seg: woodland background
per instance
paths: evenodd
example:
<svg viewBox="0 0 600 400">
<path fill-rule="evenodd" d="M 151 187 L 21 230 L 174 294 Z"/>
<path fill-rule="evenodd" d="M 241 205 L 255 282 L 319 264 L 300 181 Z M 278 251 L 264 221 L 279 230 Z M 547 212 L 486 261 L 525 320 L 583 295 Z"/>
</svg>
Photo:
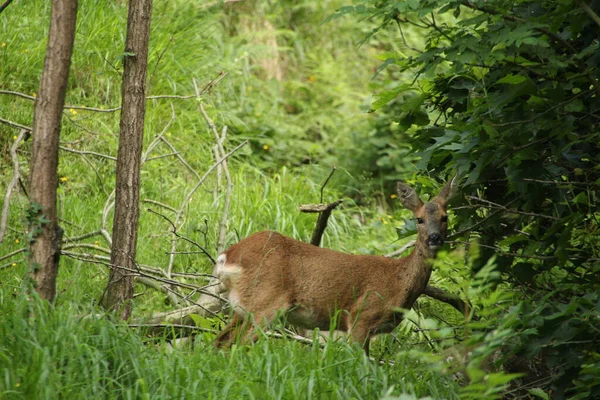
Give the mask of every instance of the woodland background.
<svg viewBox="0 0 600 400">
<path fill-rule="evenodd" d="M 137 262 L 143 274 L 136 279 L 133 319 L 116 322 L 97 304 L 107 286 L 115 166 L 127 7 L 126 1 L 80 1 L 79 6 L 75 43 L 61 133 L 57 216 L 65 233 L 55 302 L 51 307 L 27 292 L 27 188 L 31 142 L 27 135 L 44 60 L 50 10 L 49 1 L 14 2 L 0 14 L 0 185 L 5 193 L 17 170 L 22 178 L 17 190 L 1 204 L 8 211 L 0 254 L 0 398 L 482 398 L 592 398 L 600 396 L 600 285 L 600 213 L 597 208 L 600 179 L 600 41 L 600 1 L 588 1 L 308 1 L 154 2 L 150 38 Z M 209 256 L 257 230 L 272 229 L 308 242 L 317 217 L 299 212 L 299 204 L 345 200 L 332 214 L 321 246 L 356 254 L 390 254 L 410 243 L 415 224 L 394 199 L 395 180 L 406 180 L 427 198 L 455 171 L 461 179 L 461 191 L 450 205 L 451 242 L 435 263 L 431 284 L 470 303 L 472 312 L 463 315 L 447 304 L 424 296 L 394 334 L 378 337 L 369 361 L 359 348 L 340 340 L 304 342 L 289 335 L 261 340 L 254 346 L 219 354 L 209 345 L 224 316 L 191 315 L 186 324 L 167 324 L 166 312 L 192 305 L 212 268 Z M 236 149 L 226 164 L 203 177 L 224 154 Z M 175 339 L 192 333 L 194 340 L 183 345 Z M 212 120 L 219 135 L 219 139 L 206 123 Z"/>
</svg>

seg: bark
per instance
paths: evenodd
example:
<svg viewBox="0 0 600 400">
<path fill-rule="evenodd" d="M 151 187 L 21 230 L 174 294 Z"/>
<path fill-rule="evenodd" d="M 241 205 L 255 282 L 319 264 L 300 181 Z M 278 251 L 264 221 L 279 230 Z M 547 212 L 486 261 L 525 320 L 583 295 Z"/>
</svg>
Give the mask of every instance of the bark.
<svg viewBox="0 0 600 400">
<path fill-rule="evenodd" d="M 57 222 L 56 199 L 58 180 L 57 172 L 59 143 L 62 113 L 65 99 L 74 41 L 77 9 L 77 0 L 55 0 L 52 4 L 50 27 L 46 55 L 34 111 L 30 183 L 30 208 L 28 232 L 30 236 L 30 254 L 29 258 L 30 272 L 35 287 L 41 298 L 52 301 L 56 294 L 56 280 L 58 272 L 62 232 Z"/>
<path fill-rule="evenodd" d="M 107 289 L 102 302 L 107 309 L 118 311 L 120 319 L 128 319 L 132 311 L 133 286 L 134 276 L 118 267 L 135 269 L 137 234 L 139 214 L 139 197 L 140 171 L 144 123 L 148 47 L 152 4 L 152 0 L 130 0 L 127 24 L 127 32 L 124 56 L 124 69 L 122 85 L 122 104 L 119 143 L 117 159 L 115 209 L 112 240 L 111 267 Z"/>
</svg>

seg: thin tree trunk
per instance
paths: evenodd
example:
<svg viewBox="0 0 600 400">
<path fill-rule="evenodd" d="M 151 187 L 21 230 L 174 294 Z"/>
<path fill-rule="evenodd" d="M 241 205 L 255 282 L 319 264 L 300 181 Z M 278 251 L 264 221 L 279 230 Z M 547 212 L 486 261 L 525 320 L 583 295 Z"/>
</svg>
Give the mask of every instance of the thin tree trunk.
<svg viewBox="0 0 600 400">
<path fill-rule="evenodd" d="M 122 85 L 122 104 L 116 178 L 116 194 L 112 241 L 111 266 L 108 285 L 102 302 L 108 310 L 118 310 L 120 319 L 128 319 L 132 311 L 133 285 L 134 278 L 131 273 L 118 268 L 135 269 L 137 233 L 139 214 L 139 198 L 140 170 L 144 124 L 148 48 L 152 3 L 152 0 L 130 0 L 127 24 L 127 32 L 124 55 L 124 69 Z"/>
<path fill-rule="evenodd" d="M 30 239 L 30 254 L 29 259 L 30 271 L 35 287 L 41 298 L 52 301 L 55 297 L 62 236 L 62 231 L 57 223 L 56 196 L 58 181 L 57 171 L 58 165 L 58 153 L 62 113 L 65 99 L 74 41 L 77 9 L 77 0 L 55 0 L 52 4 L 50 27 L 46 55 L 34 111 L 30 185 L 30 207 L 28 215 L 28 232 Z"/>
</svg>

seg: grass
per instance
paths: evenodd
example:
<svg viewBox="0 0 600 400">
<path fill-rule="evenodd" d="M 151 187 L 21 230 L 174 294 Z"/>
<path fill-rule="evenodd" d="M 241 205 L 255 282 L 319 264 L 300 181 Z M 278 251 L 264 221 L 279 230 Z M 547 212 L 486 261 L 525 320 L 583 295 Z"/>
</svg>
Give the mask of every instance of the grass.
<svg viewBox="0 0 600 400">
<path fill-rule="evenodd" d="M 50 308 L 34 299 L 21 298 L 17 300 L 4 295 L 0 299 L 0 311 L 3 321 L 0 327 L 0 399 L 145 399 L 179 399 L 196 398 L 219 399 L 363 399 L 405 394 L 447 399 L 455 398 L 456 385 L 426 363 L 404 356 L 396 357 L 394 366 L 378 365 L 366 359 L 362 351 L 343 342 L 328 342 L 323 349 L 290 341 L 263 338 L 252 347 L 235 347 L 228 352 L 219 352 L 199 339 L 193 348 L 170 350 L 164 341 L 144 343 L 142 337 L 122 324 L 115 324 L 104 318 L 92 316 L 98 310 L 88 309 L 84 314 L 67 306 Z"/>
</svg>

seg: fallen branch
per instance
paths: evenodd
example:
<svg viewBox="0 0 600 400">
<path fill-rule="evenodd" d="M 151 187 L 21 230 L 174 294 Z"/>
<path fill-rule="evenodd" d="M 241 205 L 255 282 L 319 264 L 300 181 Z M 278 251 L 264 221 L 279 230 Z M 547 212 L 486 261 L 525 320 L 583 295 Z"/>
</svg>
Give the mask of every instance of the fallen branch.
<svg viewBox="0 0 600 400">
<path fill-rule="evenodd" d="M 0 242 L 2 244 L 7 227 L 10 198 L 20 179 L 20 166 L 17 154 L 17 150 L 22 140 L 28 132 L 23 128 L 9 149 L 10 156 L 13 163 L 13 176 L 8 185 L 4 198 L 4 200 L 0 222 Z"/>
<path fill-rule="evenodd" d="M 427 285 L 423 293 L 424 294 L 430 297 L 450 305 L 460 312 L 463 315 L 467 318 L 471 315 L 472 309 L 471 305 L 465 302 L 459 297 L 448 293 L 442 289 Z M 478 320 L 478 318 L 473 315 L 472 318 L 474 320 Z"/>
</svg>

